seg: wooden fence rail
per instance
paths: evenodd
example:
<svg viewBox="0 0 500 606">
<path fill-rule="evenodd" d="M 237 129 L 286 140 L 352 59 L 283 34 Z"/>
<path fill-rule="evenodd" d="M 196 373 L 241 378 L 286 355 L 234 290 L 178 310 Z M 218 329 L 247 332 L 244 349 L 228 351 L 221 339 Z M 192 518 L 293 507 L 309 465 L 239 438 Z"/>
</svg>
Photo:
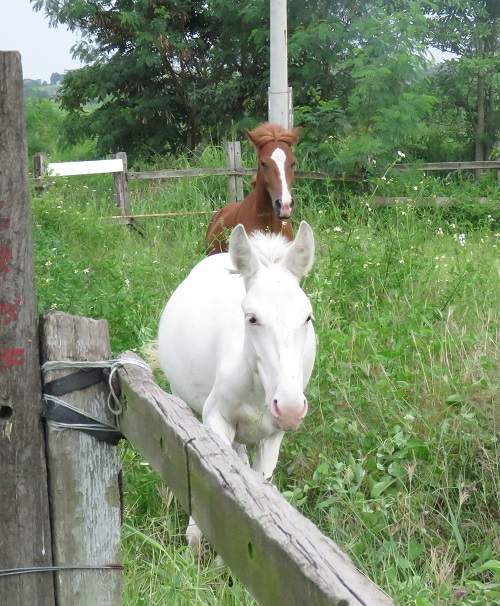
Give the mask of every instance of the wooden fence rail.
<svg viewBox="0 0 500 606">
<path fill-rule="evenodd" d="M 256 168 L 243 168 L 241 153 L 241 141 L 225 142 L 226 167 L 183 169 L 166 169 L 150 171 L 128 171 L 126 153 L 120 151 L 110 160 L 58 163 L 46 164 L 44 154 L 38 154 L 34 156 L 35 186 L 40 192 L 52 177 L 91 174 L 114 173 L 115 202 L 120 211 L 119 215 L 109 217 L 109 219 L 123 221 L 137 229 L 141 233 L 145 232 L 136 219 L 147 217 L 169 217 L 192 214 L 192 212 L 174 212 L 146 214 L 134 213 L 131 208 L 128 189 L 128 180 L 159 179 L 163 180 L 193 177 L 224 176 L 228 178 L 228 186 L 227 203 L 240 201 L 244 198 L 243 177 L 250 177 L 256 175 Z M 414 168 L 423 171 L 448 171 L 475 170 L 477 174 L 485 170 L 496 170 L 500 187 L 500 161 L 445 162 L 421 164 L 396 164 L 391 169 L 399 172 Z M 362 200 L 363 204 L 378 207 L 407 202 L 418 205 L 453 205 L 458 201 L 451 197 L 408 198 L 404 197 L 372 197 Z M 359 174 L 332 174 L 316 171 L 296 171 L 295 176 L 300 179 L 327 180 L 350 182 L 361 182 L 366 178 Z M 480 198 L 477 203 L 487 203 L 490 199 Z M 197 211 L 196 214 L 208 214 L 214 211 Z"/>
<path fill-rule="evenodd" d="M 126 364 L 118 371 L 123 411 L 118 420 L 120 430 L 160 475 L 190 515 L 194 517 L 201 530 L 226 563 L 261 605 L 268 606 L 327 606 L 393 606 L 393 601 L 355 568 L 348 556 L 286 501 L 271 484 L 263 480 L 239 459 L 234 451 L 224 446 L 215 434 L 200 424 L 186 404 L 161 390 L 150 373 L 142 368 Z M 123 360 L 141 360 L 132 352 L 126 352 L 118 357 Z"/>
<path fill-rule="evenodd" d="M 417 168 L 423 171 L 455 171 L 460 170 L 495 169 L 500 172 L 500 161 L 462 161 L 460 162 L 443 162 L 420 164 L 397 164 L 393 166 L 393 170 L 406 170 L 410 168 Z"/>
</svg>

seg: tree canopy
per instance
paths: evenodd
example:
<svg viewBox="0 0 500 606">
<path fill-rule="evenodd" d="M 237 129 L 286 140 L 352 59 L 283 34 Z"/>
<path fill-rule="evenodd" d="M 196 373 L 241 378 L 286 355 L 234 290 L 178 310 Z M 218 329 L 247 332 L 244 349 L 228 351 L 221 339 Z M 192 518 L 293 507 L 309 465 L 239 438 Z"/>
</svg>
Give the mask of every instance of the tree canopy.
<svg viewBox="0 0 500 606">
<path fill-rule="evenodd" d="M 496 76 L 499 58 L 497 28 L 499 8 L 495 0 L 445 0 L 431 4 L 424 0 L 288 0 L 289 82 L 293 89 L 296 122 L 306 126 L 301 137 L 304 149 L 319 155 L 323 164 L 366 164 L 368 157 L 391 158 L 403 147 L 414 157 L 424 159 L 428 147 L 437 158 L 449 150 L 433 133 L 457 123 L 449 115 L 458 113 L 466 133 L 454 151 L 458 154 L 475 153 L 478 158 L 487 157 L 495 143 L 498 120 L 495 97 Z M 269 78 L 269 0 L 93 0 L 30 0 L 36 10 L 43 10 L 52 23 L 61 23 L 81 33 L 81 41 L 73 52 L 88 65 L 65 74 L 58 97 L 66 114 L 65 133 L 71 143 L 92 136 L 103 153 L 125 149 L 129 154 L 174 153 L 235 132 L 239 138 L 244 128 L 267 118 L 267 93 Z M 454 52 L 458 59 L 437 69 L 430 65 L 427 52 L 429 45 Z M 475 80 L 475 100 L 463 90 Z"/>
</svg>

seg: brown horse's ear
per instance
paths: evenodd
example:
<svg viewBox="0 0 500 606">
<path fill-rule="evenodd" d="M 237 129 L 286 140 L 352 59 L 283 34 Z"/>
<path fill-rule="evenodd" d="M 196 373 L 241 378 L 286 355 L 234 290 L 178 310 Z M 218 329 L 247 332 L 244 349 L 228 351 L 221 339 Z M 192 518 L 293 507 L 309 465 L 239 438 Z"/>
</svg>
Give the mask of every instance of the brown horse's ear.
<svg viewBox="0 0 500 606">
<path fill-rule="evenodd" d="M 303 127 L 299 126 L 292 129 L 291 133 L 293 136 L 293 143 L 291 143 L 291 146 L 296 145 L 298 140 L 299 135 L 302 128 Z"/>
<path fill-rule="evenodd" d="M 249 142 L 257 149 L 258 149 L 256 140 L 255 140 L 253 132 L 248 130 L 249 129 L 245 129 L 245 133 Z"/>
</svg>

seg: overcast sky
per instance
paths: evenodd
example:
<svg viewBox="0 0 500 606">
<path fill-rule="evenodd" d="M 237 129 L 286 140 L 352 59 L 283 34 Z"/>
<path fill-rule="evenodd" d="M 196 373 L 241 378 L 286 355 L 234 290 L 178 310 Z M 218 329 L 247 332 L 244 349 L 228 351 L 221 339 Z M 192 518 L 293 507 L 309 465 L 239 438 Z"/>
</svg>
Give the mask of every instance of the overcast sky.
<svg viewBox="0 0 500 606">
<path fill-rule="evenodd" d="M 28 0 L 0 0 L 0 50 L 5 51 L 15 50 L 21 53 L 23 73 L 23 78 L 46 81 L 50 80 L 51 74 L 60 73 L 80 67 L 81 63 L 72 59 L 70 50 L 72 46 L 78 39 L 77 34 L 69 32 L 62 26 L 55 28 L 50 28 L 48 22 L 45 18 L 43 12 L 35 12 Z"/>
</svg>

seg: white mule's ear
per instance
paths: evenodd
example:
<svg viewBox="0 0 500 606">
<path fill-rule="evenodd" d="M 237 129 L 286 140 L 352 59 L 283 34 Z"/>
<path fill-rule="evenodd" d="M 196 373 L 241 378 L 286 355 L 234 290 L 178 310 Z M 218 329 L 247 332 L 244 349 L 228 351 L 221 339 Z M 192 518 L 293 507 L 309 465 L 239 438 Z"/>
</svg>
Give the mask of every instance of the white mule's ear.
<svg viewBox="0 0 500 606">
<path fill-rule="evenodd" d="M 243 225 L 239 224 L 233 230 L 229 240 L 228 251 L 233 264 L 238 273 L 247 278 L 252 276 L 259 270 L 259 261 L 257 256 L 251 246 Z"/>
<path fill-rule="evenodd" d="M 286 255 L 284 263 L 285 267 L 290 271 L 298 278 L 302 277 L 308 273 L 312 266 L 314 261 L 314 251 L 315 249 L 314 236 L 311 228 L 307 222 L 302 221 L 297 232 L 296 236 L 289 249 Z"/>
</svg>

